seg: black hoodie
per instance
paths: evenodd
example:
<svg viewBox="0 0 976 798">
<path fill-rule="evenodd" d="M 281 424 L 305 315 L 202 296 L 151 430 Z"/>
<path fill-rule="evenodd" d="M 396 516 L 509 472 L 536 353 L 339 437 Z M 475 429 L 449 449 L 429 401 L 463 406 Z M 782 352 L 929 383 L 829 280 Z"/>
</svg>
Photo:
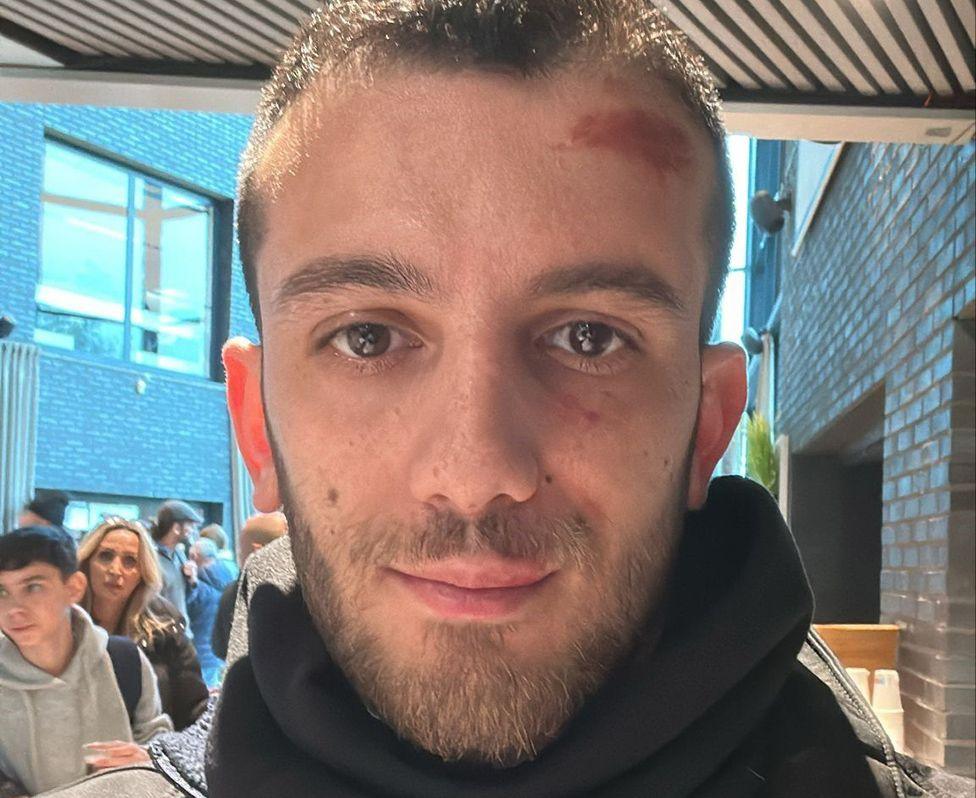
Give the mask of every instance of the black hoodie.
<svg viewBox="0 0 976 798">
<path fill-rule="evenodd" d="M 641 641 L 555 742 L 535 760 L 509 769 L 474 768 L 446 763 L 404 741 L 367 710 L 328 654 L 296 589 L 286 594 L 272 585 L 260 585 L 250 598 L 250 652 L 229 670 L 215 721 L 207 770 L 210 798 L 278 796 L 537 798 L 541 796 L 639 796 L 880 795 L 860 744 L 830 690 L 796 659 L 812 618 L 812 596 L 793 540 L 768 492 L 745 479 L 724 478 L 713 481 L 705 508 L 689 515 L 678 557 L 666 631 L 655 647 Z"/>
</svg>

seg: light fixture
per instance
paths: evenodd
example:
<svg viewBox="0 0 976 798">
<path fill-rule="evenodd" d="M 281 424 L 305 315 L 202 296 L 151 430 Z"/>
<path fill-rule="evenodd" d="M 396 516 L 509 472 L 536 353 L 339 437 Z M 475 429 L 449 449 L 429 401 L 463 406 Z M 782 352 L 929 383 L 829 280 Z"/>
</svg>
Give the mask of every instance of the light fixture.
<svg viewBox="0 0 976 798">
<path fill-rule="evenodd" d="M 775 198 L 766 190 L 759 190 L 750 201 L 750 212 L 754 221 L 759 228 L 770 235 L 778 233 L 784 227 L 786 214 L 792 211 L 792 198 L 790 194 L 779 195 Z"/>
<path fill-rule="evenodd" d="M 741 337 L 742 344 L 746 351 L 750 355 L 757 355 L 763 352 L 762 332 L 757 332 L 753 327 L 747 327 Z"/>
<path fill-rule="evenodd" d="M 0 339 L 5 339 L 11 334 L 16 326 L 16 323 L 12 316 L 4 313 L 0 318 Z"/>
</svg>

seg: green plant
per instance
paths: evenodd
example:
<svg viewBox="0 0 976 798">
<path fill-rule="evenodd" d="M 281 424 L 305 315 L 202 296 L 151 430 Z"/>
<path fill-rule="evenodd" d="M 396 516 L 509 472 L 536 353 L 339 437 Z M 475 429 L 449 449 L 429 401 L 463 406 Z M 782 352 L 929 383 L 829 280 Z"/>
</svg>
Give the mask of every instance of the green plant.
<svg viewBox="0 0 976 798">
<path fill-rule="evenodd" d="M 778 475 L 779 471 L 778 454 L 773 444 L 770 426 L 762 413 L 754 412 L 747 422 L 746 437 L 746 475 L 750 478 L 765 486 L 775 497 L 778 492 Z"/>
</svg>

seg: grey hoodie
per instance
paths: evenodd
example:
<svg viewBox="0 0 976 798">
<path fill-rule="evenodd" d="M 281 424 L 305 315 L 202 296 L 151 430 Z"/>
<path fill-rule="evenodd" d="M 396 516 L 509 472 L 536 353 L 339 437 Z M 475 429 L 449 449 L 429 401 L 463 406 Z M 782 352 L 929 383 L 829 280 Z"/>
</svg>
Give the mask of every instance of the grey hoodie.
<svg viewBox="0 0 976 798">
<path fill-rule="evenodd" d="M 157 733 L 173 729 L 169 717 L 163 714 L 153 669 L 141 651 L 142 690 L 131 727 L 107 649 L 108 635 L 79 607 L 73 607 L 71 619 L 76 651 L 63 674 L 56 678 L 28 662 L 10 639 L 0 636 L 0 772 L 20 782 L 32 795 L 75 780 L 85 775 L 82 746 L 90 742 L 119 740 L 145 743 Z"/>
</svg>

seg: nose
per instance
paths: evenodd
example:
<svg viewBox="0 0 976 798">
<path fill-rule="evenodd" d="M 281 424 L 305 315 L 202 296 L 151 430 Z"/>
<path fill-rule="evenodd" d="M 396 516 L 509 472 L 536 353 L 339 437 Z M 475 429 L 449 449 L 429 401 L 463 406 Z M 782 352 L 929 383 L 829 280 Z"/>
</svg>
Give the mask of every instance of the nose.
<svg viewBox="0 0 976 798">
<path fill-rule="evenodd" d="M 449 509 L 464 517 L 474 519 L 502 506 L 528 501 L 537 492 L 540 473 L 534 444 L 530 414 L 517 389 L 512 371 L 476 352 L 471 352 L 460 365 L 444 363 L 440 368 L 445 372 L 430 394 L 434 401 L 425 402 L 420 427 L 423 431 L 417 442 L 410 473 L 410 488 L 414 498 L 438 509 Z"/>
<path fill-rule="evenodd" d="M 9 605 L 5 613 L 7 625 L 12 626 L 18 624 L 22 624 L 28 617 L 25 608 L 20 605 L 15 599 L 10 606 Z"/>
</svg>

